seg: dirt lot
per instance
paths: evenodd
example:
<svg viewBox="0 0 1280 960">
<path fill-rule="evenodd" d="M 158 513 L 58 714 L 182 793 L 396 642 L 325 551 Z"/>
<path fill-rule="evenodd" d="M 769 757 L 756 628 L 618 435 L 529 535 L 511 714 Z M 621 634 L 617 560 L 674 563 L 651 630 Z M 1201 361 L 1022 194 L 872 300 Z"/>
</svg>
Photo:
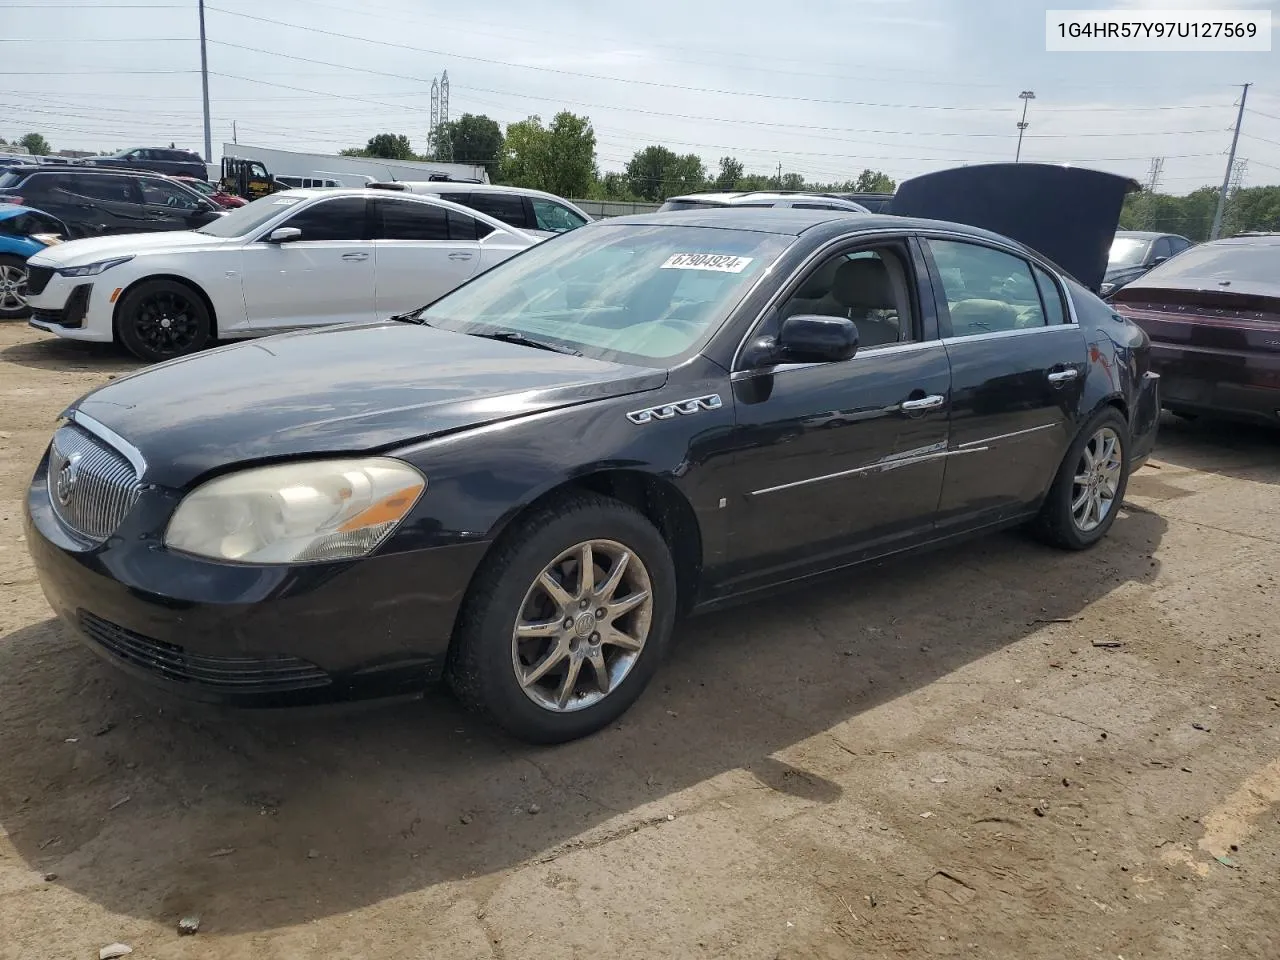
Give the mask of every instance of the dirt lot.
<svg viewBox="0 0 1280 960">
<path fill-rule="evenodd" d="M 52 341 L 16 323 L 0 327 L 0 958 L 95 958 L 100 946 L 121 940 L 140 958 L 459 957 L 1020 958 L 1280 957 L 1280 489 L 1280 436 L 1245 428 L 1166 422 L 1157 461 L 1132 480 L 1128 506 L 1105 543 L 1086 555 L 1057 554 L 1014 534 L 879 568 L 684 625 L 672 663 L 619 728 L 566 747 L 533 750 L 492 735 L 438 693 L 424 702 L 296 713 L 226 713 L 175 703 L 119 677 L 52 620 L 22 542 L 20 499 L 58 411 L 81 392 L 132 366 L 114 353 Z M 177 920 L 198 913 L 199 934 L 180 938 Z"/>
</svg>

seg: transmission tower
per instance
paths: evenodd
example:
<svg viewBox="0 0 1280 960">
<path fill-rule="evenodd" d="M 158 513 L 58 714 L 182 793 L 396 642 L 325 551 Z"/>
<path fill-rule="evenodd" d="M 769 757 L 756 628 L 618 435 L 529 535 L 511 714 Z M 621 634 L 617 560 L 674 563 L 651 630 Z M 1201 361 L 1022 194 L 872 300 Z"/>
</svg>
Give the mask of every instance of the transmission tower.
<svg viewBox="0 0 1280 960">
<path fill-rule="evenodd" d="M 433 78 L 430 93 L 430 122 L 428 134 L 428 151 L 433 157 L 436 148 L 440 117 L 440 90 L 438 78 Z"/>
<path fill-rule="evenodd" d="M 1242 188 L 1247 170 L 1247 159 L 1238 158 L 1233 161 L 1230 174 L 1226 199 L 1224 220 L 1225 224 L 1225 233 L 1229 236 L 1238 232 L 1244 227 L 1239 221 L 1239 211 L 1235 202 L 1239 192 Z"/>
<path fill-rule="evenodd" d="M 1144 185 L 1145 189 L 1148 193 L 1154 193 L 1158 186 L 1162 173 L 1164 162 L 1164 158 L 1158 157 L 1152 159 L 1150 164 L 1146 181 Z"/>
</svg>

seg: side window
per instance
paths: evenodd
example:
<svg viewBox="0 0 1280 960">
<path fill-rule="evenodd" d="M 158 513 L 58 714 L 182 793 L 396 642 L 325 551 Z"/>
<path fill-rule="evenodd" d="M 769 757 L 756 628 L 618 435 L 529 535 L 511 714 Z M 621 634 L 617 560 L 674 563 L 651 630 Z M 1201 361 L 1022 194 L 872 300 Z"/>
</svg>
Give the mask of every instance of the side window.
<svg viewBox="0 0 1280 960">
<path fill-rule="evenodd" d="M 1033 279 L 1029 263 L 1021 258 L 989 247 L 958 241 L 926 240 L 939 270 L 950 317 L 951 336 L 970 336 L 1046 326 L 1046 320 L 1038 288 Z"/>
<path fill-rule="evenodd" d="M 810 314 L 845 317 L 853 320 L 858 328 L 860 349 L 884 346 L 913 338 L 910 286 L 911 276 L 897 247 L 885 246 L 842 253 L 826 260 L 811 272 L 778 311 L 778 321 L 797 314 Z"/>
<path fill-rule="evenodd" d="M 796 202 L 790 205 L 795 209 L 822 210 L 839 210 L 844 208 L 834 205 L 811 202 Z"/>
<path fill-rule="evenodd" d="M 133 203 L 141 203 L 141 195 L 134 178 L 126 176 L 90 176 L 67 177 L 67 188 L 68 192 L 92 199 L 103 201 Z"/>
<path fill-rule="evenodd" d="M 1062 324 L 1068 322 L 1069 316 L 1066 310 L 1059 285 L 1046 271 L 1033 264 L 1032 268 L 1049 325 Z"/>
<path fill-rule="evenodd" d="M 1192 244 L 1187 239 L 1180 237 L 1171 237 L 1169 239 L 1172 246 L 1172 253 L 1176 255 L 1184 250 L 1189 248 Z"/>
<path fill-rule="evenodd" d="M 523 196 L 492 192 L 473 192 L 471 196 L 469 205 L 479 211 L 518 228 L 528 227 Z"/>
<path fill-rule="evenodd" d="M 1149 262 L 1153 262 L 1161 258 L 1169 259 L 1173 252 L 1171 241 L 1168 237 L 1161 237 L 1155 243 L 1150 258 Z"/>
<path fill-rule="evenodd" d="M 365 211 L 365 197 L 342 197 L 317 203 L 302 210 L 280 225 L 299 229 L 303 232 L 300 241 L 357 241 L 366 238 Z"/>
<path fill-rule="evenodd" d="M 140 183 L 143 196 L 143 202 L 150 205 L 157 205 L 177 209 L 191 210 L 200 209 L 203 205 L 200 200 L 185 190 L 173 184 L 158 180 L 142 179 Z"/>
<path fill-rule="evenodd" d="M 482 239 L 492 233 L 494 228 L 471 217 L 450 210 L 447 214 L 449 229 L 449 239 L 455 241 L 473 241 Z"/>
<path fill-rule="evenodd" d="M 585 224 L 585 220 L 565 206 L 540 197 L 532 197 L 531 202 L 537 229 L 559 233 L 567 232 Z"/>
<path fill-rule="evenodd" d="M 409 201 L 378 200 L 376 204 L 379 215 L 376 220 L 378 228 L 374 238 L 388 240 L 441 241 L 450 239 L 445 210 L 428 204 Z"/>
<path fill-rule="evenodd" d="M 470 193 L 441 193 L 439 198 L 465 206 L 471 206 L 470 197 Z"/>
</svg>

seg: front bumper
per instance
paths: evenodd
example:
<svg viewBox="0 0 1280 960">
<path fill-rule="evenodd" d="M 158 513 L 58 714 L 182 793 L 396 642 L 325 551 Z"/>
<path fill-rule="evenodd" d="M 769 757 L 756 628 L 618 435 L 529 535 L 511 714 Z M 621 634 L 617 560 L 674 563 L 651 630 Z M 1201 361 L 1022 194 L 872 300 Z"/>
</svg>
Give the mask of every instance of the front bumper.
<svg viewBox="0 0 1280 960">
<path fill-rule="evenodd" d="M 25 534 L 43 591 L 55 613 L 97 653 L 133 675 L 195 700 L 251 706 L 284 706 L 417 692 L 440 675 L 457 612 L 469 581 L 488 544 L 476 542 L 321 565 L 291 566 L 250 566 L 219 563 L 173 553 L 163 548 L 158 534 L 177 502 L 175 494 L 146 489 L 117 531 L 102 544 L 90 547 L 69 533 L 53 511 L 45 478 L 47 456 L 36 472 L 26 496 Z"/>
<path fill-rule="evenodd" d="M 109 299 L 115 287 L 98 281 L 102 278 L 67 278 L 55 273 L 46 280 L 39 293 L 30 293 L 29 300 L 31 311 L 29 326 L 72 339 L 101 342 L 113 341 L 112 318 L 113 306 Z"/>
</svg>

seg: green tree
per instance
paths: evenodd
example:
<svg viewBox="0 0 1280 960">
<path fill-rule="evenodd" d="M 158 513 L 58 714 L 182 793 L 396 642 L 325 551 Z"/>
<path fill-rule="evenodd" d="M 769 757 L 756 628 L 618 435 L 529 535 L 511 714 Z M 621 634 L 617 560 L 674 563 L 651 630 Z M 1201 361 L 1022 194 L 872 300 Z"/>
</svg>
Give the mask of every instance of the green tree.
<svg viewBox="0 0 1280 960">
<path fill-rule="evenodd" d="M 494 172 L 501 157 L 504 137 L 500 124 L 486 116 L 466 113 L 442 127 L 434 155 L 434 160 L 483 165 Z"/>
<path fill-rule="evenodd" d="M 396 160 L 413 160 L 418 159 L 406 135 L 396 135 L 388 133 L 382 133 L 370 138 L 365 149 L 365 156 Z"/>
<path fill-rule="evenodd" d="M 339 151 L 339 156 L 356 157 L 367 157 L 369 155 L 365 148 L 357 147 L 350 147 L 348 148 L 344 148 Z"/>
<path fill-rule="evenodd" d="M 24 147 L 33 155 L 45 156 L 52 153 L 52 148 L 46 139 L 40 133 L 29 133 L 20 139 L 19 144 Z"/>
<path fill-rule="evenodd" d="M 726 155 L 719 160 L 719 172 L 714 182 L 714 186 L 718 190 L 732 191 L 737 189 L 737 185 L 744 173 L 743 164 L 735 158 Z"/>
<path fill-rule="evenodd" d="M 595 135 L 588 118 L 563 111 L 555 116 L 549 127 L 544 126 L 539 116 L 532 116 L 523 121 L 509 124 L 505 135 L 499 169 L 499 180 L 506 184 L 544 190 L 566 197 L 583 197 L 591 192 L 596 178 Z"/>
<path fill-rule="evenodd" d="M 852 190 L 837 192 L 893 193 L 896 188 L 896 182 L 882 171 L 868 169 L 864 169 L 854 182 Z"/>
<path fill-rule="evenodd" d="M 780 189 L 790 191 L 802 191 L 806 189 L 806 184 L 802 175 L 795 173 L 787 173 L 782 176 L 780 183 Z"/>
<path fill-rule="evenodd" d="M 664 200 L 672 196 L 697 191 L 706 185 L 706 174 L 702 159 L 695 154 L 677 155 L 665 146 L 651 145 L 635 153 L 626 166 L 626 175 L 633 193 L 645 200 L 654 201 Z"/>
</svg>

